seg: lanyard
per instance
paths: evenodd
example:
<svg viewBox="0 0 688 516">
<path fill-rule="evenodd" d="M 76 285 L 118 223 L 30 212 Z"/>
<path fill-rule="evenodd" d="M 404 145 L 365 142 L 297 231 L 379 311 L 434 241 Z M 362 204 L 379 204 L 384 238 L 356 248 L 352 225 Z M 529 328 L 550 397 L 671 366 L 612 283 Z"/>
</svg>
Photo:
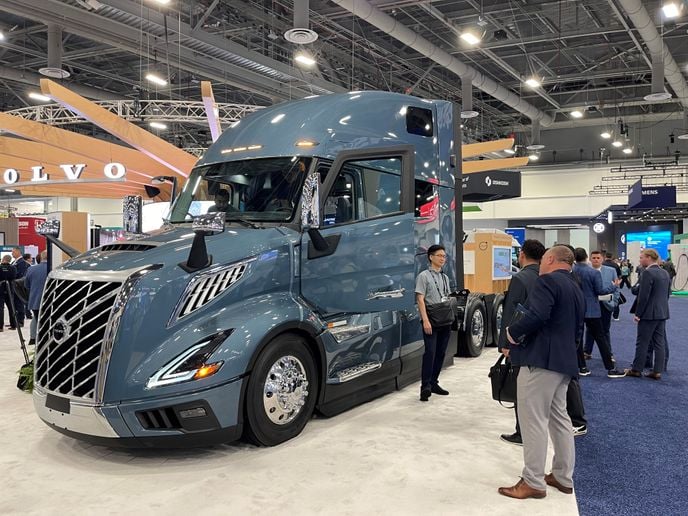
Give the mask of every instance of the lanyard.
<svg viewBox="0 0 688 516">
<path fill-rule="evenodd" d="M 449 292 L 446 276 L 441 272 L 438 273 L 442 275 L 443 282 L 446 290 L 446 294 L 443 294 L 440 290 L 439 286 L 432 271 L 430 271 L 430 273 L 437 290 L 440 297 L 441 298 L 445 297 Z"/>
</svg>

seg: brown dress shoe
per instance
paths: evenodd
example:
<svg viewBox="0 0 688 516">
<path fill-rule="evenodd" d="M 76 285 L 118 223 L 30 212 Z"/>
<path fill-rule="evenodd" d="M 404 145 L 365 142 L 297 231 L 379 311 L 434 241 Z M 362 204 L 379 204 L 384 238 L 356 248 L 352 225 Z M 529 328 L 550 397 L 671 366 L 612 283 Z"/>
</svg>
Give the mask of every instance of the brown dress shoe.
<svg viewBox="0 0 688 516">
<path fill-rule="evenodd" d="M 650 372 L 644 375 L 647 377 L 656 380 L 660 380 L 661 378 L 661 374 L 656 372 Z"/>
<path fill-rule="evenodd" d="M 642 373 L 633 369 L 625 369 L 624 372 L 625 372 L 627 377 L 642 377 Z"/>
<path fill-rule="evenodd" d="M 565 487 L 556 479 L 552 473 L 550 473 L 545 476 L 545 481 L 547 485 L 554 487 L 564 494 L 572 494 L 574 488 Z"/>
<path fill-rule="evenodd" d="M 538 490 L 531 487 L 521 478 L 518 483 L 510 487 L 499 487 L 498 492 L 502 495 L 513 498 L 520 499 L 534 498 L 538 499 L 545 498 L 547 493 L 543 490 Z"/>
</svg>

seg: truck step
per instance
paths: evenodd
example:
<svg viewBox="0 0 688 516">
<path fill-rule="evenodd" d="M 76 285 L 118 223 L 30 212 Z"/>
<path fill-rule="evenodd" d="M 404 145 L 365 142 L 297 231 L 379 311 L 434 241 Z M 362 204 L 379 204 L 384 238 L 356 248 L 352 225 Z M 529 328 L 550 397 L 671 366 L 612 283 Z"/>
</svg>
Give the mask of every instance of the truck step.
<svg viewBox="0 0 688 516">
<path fill-rule="evenodd" d="M 347 382 L 360 377 L 366 374 L 376 370 L 382 367 L 382 362 L 368 362 L 345 369 L 336 372 L 333 378 L 328 379 L 327 384 L 339 384 Z"/>
</svg>

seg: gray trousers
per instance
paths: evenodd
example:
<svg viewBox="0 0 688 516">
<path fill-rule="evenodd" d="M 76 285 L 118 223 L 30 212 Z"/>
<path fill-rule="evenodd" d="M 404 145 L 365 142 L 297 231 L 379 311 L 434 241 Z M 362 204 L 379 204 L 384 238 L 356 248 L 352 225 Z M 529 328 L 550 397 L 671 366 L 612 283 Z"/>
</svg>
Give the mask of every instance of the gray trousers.
<svg viewBox="0 0 688 516">
<path fill-rule="evenodd" d="M 520 422 L 524 456 L 524 466 L 522 477 L 528 485 L 535 489 L 546 490 L 547 486 L 544 480 L 548 443 L 548 430 L 554 446 L 552 469 L 555 478 L 565 487 L 574 487 L 572 478 L 575 462 L 575 448 L 571 420 L 566 411 L 566 395 L 571 376 L 540 368 L 522 366 L 517 379 L 518 414 Z"/>
</svg>

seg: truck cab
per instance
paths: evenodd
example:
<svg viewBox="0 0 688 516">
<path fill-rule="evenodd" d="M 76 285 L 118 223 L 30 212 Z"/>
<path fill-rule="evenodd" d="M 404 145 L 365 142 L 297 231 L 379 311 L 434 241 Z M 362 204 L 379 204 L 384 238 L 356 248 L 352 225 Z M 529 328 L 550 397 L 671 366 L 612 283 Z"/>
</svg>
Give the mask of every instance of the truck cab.
<svg viewBox="0 0 688 516">
<path fill-rule="evenodd" d="M 245 435 L 257 444 L 272 446 L 298 435 L 316 410 L 329 416 L 419 379 L 423 342 L 414 293 L 415 277 L 426 265 L 426 247 L 442 241 L 452 264 L 459 242 L 454 242 L 454 137 L 452 103 L 381 92 L 355 92 L 301 100 L 263 109 L 231 125 L 200 159 L 171 209 L 168 223 L 151 235 L 90 250 L 52 271 L 45 288 L 37 336 L 34 403 L 38 415 L 51 427 L 67 435 L 112 446 L 189 446 L 231 441 Z M 193 221 L 199 218 L 224 220 L 219 228 L 194 233 Z M 190 256 L 202 246 L 204 254 L 201 261 Z M 453 266 L 447 272 L 456 286 Z"/>
</svg>

